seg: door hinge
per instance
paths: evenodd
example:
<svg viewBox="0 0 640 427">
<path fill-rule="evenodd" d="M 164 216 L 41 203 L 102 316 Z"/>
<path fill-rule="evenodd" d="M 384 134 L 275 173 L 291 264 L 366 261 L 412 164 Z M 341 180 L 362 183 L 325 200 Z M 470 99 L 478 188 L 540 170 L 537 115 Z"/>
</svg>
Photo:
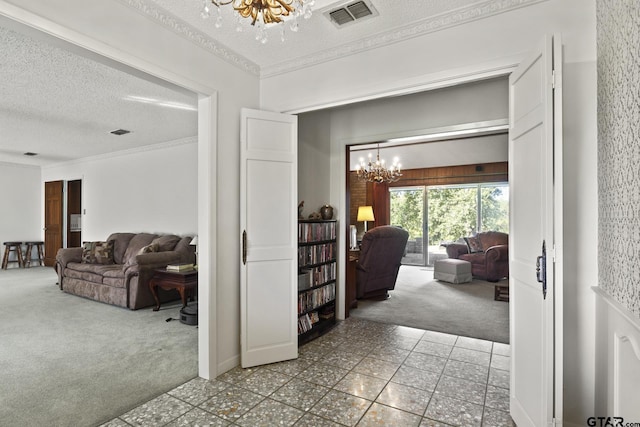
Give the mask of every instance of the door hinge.
<svg viewBox="0 0 640 427">
<path fill-rule="evenodd" d="M 555 89 L 556 85 L 556 75 L 555 70 L 552 70 L 552 89 Z"/>
</svg>

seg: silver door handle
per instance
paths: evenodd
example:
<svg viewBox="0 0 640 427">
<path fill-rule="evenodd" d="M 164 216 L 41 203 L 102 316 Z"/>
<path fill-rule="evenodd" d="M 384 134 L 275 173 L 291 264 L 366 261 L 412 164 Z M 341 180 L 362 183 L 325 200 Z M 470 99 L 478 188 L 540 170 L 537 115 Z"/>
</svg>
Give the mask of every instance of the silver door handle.
<svg viewBox="0 0 640 427">
<path fill-rule="evenodd" d="M 246 230 L 243 231 L 242 240 L 242 259 L 243 265 L 246 265 L 247 251 L 247 235 Z"/>
<path fill-rule="evenodd" d="M 547 290 L 546 269 L 546 243 L 543 239 L 542 250 L 542 255 L 538 256 L 536 260 L 536 280 L 542 284 L 543 299 L 546 299 Z"/>
</svg>

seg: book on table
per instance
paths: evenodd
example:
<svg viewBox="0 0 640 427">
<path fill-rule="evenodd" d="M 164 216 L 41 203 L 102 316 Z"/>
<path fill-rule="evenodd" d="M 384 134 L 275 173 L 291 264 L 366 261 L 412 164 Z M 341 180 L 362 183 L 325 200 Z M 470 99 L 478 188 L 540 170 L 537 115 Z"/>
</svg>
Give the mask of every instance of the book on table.
<svg viewBox="0 0 640 427">
<path fill-rule="evenodd" d="M 169 271 L 174 271 L 179 272 L 193 270 L 194 268 L 194 264 L 192 263 L 181 263 L 179 264 L 170 264 L 166 266 L 166 270 Z"/>
</svg>

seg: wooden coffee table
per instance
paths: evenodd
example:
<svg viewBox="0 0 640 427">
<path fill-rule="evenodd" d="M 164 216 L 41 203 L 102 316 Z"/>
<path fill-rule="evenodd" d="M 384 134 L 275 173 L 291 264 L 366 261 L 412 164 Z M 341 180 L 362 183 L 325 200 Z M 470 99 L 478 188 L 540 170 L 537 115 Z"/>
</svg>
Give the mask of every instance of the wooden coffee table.
<svg viewBox="0 0 640 427">
<path fill-rule="evenodd" d="M 193 270 L 177 272 L 164 269 L 157 269 L 149 283 L 149 287 L 156 302 L 156 306 L 152 311 L 158 311 L 160 307 L 160 301 L 158 297 L 157 290 L 159 288 L 166 290 L 176 289 L 180 295 L 182 303 L 182 308 L 186 307 L 186 302 L 187 296 L 191 296 L 193 298 L 197 290 L 198 278 L 198 271 L 194 269 Z"/>
</svg>

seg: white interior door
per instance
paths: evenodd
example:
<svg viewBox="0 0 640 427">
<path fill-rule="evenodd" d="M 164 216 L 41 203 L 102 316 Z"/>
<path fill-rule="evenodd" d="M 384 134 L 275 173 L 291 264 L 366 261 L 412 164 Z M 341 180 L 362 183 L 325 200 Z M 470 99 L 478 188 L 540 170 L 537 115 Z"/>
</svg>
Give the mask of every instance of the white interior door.
<svg viewBox="0 0 640 427">
<path fill-rule="evenodd" d="M 241 367 L 248 367 L 296 358 L 298 354 L 297 337 L 297 117 L 256 110 L 243 109 L 241 113 L 241 258 Z"/>
<path fill-rule="evenodd" d="M 519 427 L 561 424 L 562 406 L 562 209 L 561 43 L 557 37 L 548 36 L 540 45 L 512 74 L 509 79 L 510 91 L 509 169 L 510 191 L 510 317 L 511 369 L 510 406 L 511 416 Z M 543 242 L 546 249 L 546 272 L 541 264 L 539 275 L 537 269 L 537 259 L 542 253 Z M 537 280 L 546 274 L 546 295 L 542 284 Z"/>
</svg>

